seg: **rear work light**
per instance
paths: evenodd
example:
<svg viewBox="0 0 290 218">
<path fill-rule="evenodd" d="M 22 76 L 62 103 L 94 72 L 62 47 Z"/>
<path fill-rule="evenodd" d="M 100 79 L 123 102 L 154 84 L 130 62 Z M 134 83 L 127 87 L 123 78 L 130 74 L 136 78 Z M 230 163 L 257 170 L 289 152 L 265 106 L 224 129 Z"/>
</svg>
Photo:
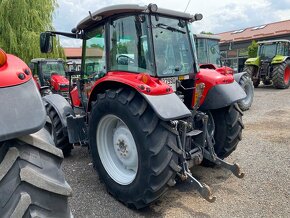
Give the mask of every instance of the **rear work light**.
<svg viewBox="0 0 290 218">
<path fill-rule="evenodd" d="M 4 66 L 7 61 L 7 56 L 5 52 L 3 52 L 5 51 L 0 48 L 0 68 L 1 66 L 2 68 L 3 64 Z"/>
</svg>

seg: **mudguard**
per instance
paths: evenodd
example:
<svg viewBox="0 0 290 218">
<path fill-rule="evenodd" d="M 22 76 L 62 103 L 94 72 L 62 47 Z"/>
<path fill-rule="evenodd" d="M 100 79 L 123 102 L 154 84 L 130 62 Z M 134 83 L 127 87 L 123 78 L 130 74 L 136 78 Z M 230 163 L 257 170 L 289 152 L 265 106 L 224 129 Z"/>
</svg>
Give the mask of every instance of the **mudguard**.
<svg viewBox="0 0 290 218">
<path fill-rule="evenodd" d="M 177 119 L 179 119 L 191 116 L 191 113 L 185 105 L 175 93 L 173 93 L 165 95 L 154 95 L 156 96 L 151 95 L 147 95 L 143 93 L 141 93 L 157 115 L 161 120 L 166 121 Z"/>
<path fill-rule="evenodd" d="M 222 108 L 230 105 L 237 102 L 237 101 L 242 99 L 246 97 L 246 93 L 244 91 L 236 81 L 232 82 L 234 83 L 226 84 L 220 84 L 212 87 L 208 92 L 203 103 L 200 107 L 201 110 L 208 110 Z"/>
<path fill-rule="evenodd" d="M 62 123 L 63 128 L 64 127 L 67 127 L 67 116 L 71 115 L 74 116 L 75 116 L 74 112 L 71 106 L 66 99 L 62 96 L 58 94 L 50 94 L 52 95 L 47 95 L 43 97 L 44 105 L 50 104 L 56 111 Z"/>
<path fill-rule="evenodd" d="M 0 88 L 0 101 L 2 105 L 0 108 L 1 119 L 0 120 L 0 141 L 8 140 L 10 139 L 37 132 L 39 130 L 44 126 L 46 118 L 46 114 L 45 109 L 42 102 L 40 94 L 33 79 L 31 79 L 24 83 L 17 85 Z"/>
<path fill-rule="evenodd" d="M 239 83 L 240 80 L 243 75 L 247 74 L 247 72 L 241 72 L 239 73 L 233 74 L 234 78 L 237 83 Z"/>
</svg>

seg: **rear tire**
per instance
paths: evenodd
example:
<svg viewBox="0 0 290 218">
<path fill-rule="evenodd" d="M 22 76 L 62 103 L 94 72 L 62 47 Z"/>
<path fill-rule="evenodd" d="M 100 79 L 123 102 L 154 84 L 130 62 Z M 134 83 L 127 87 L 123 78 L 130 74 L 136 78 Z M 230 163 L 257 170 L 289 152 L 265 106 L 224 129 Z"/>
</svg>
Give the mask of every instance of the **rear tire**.
<svg viewBox="0 0 290 218">
<path fill-rule="evenodd" d="M 258 87 L 260 83 L 260 79 L 254 79 L 253 77 L 258 75 L 256 75 L 258 72 L 258 67 L 253 65 L 245 65 L 243 71 L 246 72 L 247 72 L 248 76 L 252 79 L 254 87 L 256 88 Z"/>
<path fill-rule="evenodd" d="M 0 211 L 1 217 L 72 217 L 68 204 L 68 197 L 71 196 L 72 190 L 65 180 L 61 168 L 61 164 L 63 157 L 61 151 L 50 144 L 49 133 L 44 129 L 34 134 L 25 136 L 20 138 L 2 142 L 0 144 Z"/>
<path fill-rule="evenodd" d="M 272 79 L 274 87 L 280 89 L 285 89 L 289 88 L 290 82 L 290 60 L 288 60 L 280 64 L 275 64 L 273 67 L 273 71 L 272 75 L 273 75 Z"/>
<path fill-rule="evenodd" d="M 49 125 L 47 122 L 46 127 L 46 129 L 50 132 L 53 139 L 54 143 L 56 147 L 62 150 L 64 156 L 66 157 L 70 156 L 73 145 L 69 143 L 69 139 L 67 134 L 64 134 L 64 128 L 65 128 L 62 123 L 59 116 L 54 108 L 48 103 L 47 103 L 46 107 L 47 117 L 48 115 L 49 119 L 51 122 Z"/>
<path fill-rule="evenodd" d="M 239 142 L 242 138 L 242 130 L 244 127 L 242 120 L 242 113 L 236 104 L 231 105 L 231 106 L 214 110 L 211 111 L 214 120 L 215 126 L 215 131 L 214 135 L 215 143 L 214 148 L 216 153 L 219 158 L 223 159 L 229 156 L 236 148 Z"/>
<path fill-rule="evenodd" d="M 178 161 L 176 136 L 164 127 L 165 123 L 159 119 L 152 109 L 139 93 L 134 90 L 126 88 L 122 88 L 118 90 L 107 90 L 104 94 L 98 94 L 97 100 L 93 105 L 89 125 L 90 144 L 94 166 L 99 173 L 99 177 L 105 184 L 109 193 L 129 207 L 133 207 L 139 209 L 145 207 L 165 193 L 169 184 L 171 184 L 180 168 L 178 165 Z"/>
<path fill-rule="evenodd" d="M 248 110 L 251 106 L 253 101 L 254 95 L 254 88 L 253 83 L 251 79 L 248 75 L 243 75 L 240 79 L 239 84 L 243 89 L 246 93 L 246 98 L 243 99 L 238 102 L 238 105 L 242 111 Z"/>
</svg>

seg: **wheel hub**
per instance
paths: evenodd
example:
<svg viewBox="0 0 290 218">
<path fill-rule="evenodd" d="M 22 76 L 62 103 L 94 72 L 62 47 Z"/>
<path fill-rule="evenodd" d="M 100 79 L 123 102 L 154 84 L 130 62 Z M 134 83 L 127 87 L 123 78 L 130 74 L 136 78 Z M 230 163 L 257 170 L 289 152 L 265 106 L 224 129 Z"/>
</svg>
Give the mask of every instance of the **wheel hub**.
<svg viewBox="0 0 290 218">
<path fill-rule="evenodd" d="M 125 168 L 130 169 L 134 168 L 136 164 L 137 158 L 137 153 L 134 141 L 132 136 L 129 130 L 126 126 L 122 125 L 115 129 L 113 137 L 114 149 L 116 154 L 118 158 L 125 167 Z"/>
</svg>

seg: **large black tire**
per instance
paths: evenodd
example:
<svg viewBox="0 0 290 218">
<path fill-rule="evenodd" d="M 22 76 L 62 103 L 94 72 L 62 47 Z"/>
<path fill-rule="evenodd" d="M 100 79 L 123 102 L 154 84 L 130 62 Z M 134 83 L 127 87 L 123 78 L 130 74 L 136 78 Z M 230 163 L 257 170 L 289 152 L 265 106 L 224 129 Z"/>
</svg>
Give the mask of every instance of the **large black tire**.
<svg viewBox="0 0 290 218">
<path fill-rule="evenodd" d="M 61 218 L 66 217 L 72 217 L 68 204 L 68 197 L 71 196 L 72 190 L 65 180 L 61 167 L 63 156 L 60 150 L 51 145 L 49 139 L 49 133 L 43 129 L 37 133 L 8 141 L 0 142 L 0 211 L 1 217 L 57 217 Z"/>
<path fill-rule="evenodd" d="M 258 72 L 258 67 L 253 65 L 245 65 L 243 71 L 246 72 L 247 72 L 248 76 L 252 79 L 254 87 L 256 88 L 258 87 L 260 83 L 260 79 L 253 79 L 253 76 L 257 76 L 256 75 Z"/>
<path fill-rule="evenodd" d="M 290 84 L 290 60 L 288 60 L 280 64 L 275 64 L 273 67 L 272 79 L 274 87 L 280 89 L 285 89 L 289 88 Z"/>
<path fill-rule="evenodd" d="M 238 101 L 238 105 L 242 111 L 244 111 L 248 110 L 251 106 L 253 101 L 254 95 L 254 88 L 253 83 L 250 77 L 246 74 L 247 75 L 243 75 L 240 79 L 239 84 L 244 90 L 246 94 L 246 98 L 242 99 L 243 100 Z"/>
<path fill-rule="evenodd" d="M 62 150 L 64 156 L 66 157 L 70 155 L 73 148 L 73 145 L 69 143 L 69 139 L 67 134 L 64 134 L 64 129 L 67 127 L 64 127 L 61 121 L 59 116 L 54 108 L 48 103 L 46 105 L 46 109 L 47 115 L 49 119 L 49 122 L 46 123 L 46 129 L 50 132 L 53 139 L 54 143 L 56 147 Z"/>
<path fill-rule="evenodd" d="M 169 185 L 173 185 L 176 172 L 180 170 L 177 152 L 181 151 L 175 146 L 177 145 L 176 136 L 165 128 L 165 123 L 158 118 L 152 109 L 139 93 L 128 88 L 123 88 L 116 90 L 108 90 L 104 93 L 98 95 L 97 100 L 93 105 L 89 125 L 89 141 L 91 149 L 94 166 L 98 172 L 100 180 L 104 182 L 109 193 L 129 207 L 131 207 L 139 209 L 145 207 L 165 193 Z M 104 152 L 104 148 L 109 147 L 120 146 L 119 142 L 116 144 L 113 143 L 115 135 L 119 128 L 124 128 L 131 137 L 131 145 L 135 143 L 135 150 L 131 147 L 128 139 L 123 140 L 123 144 L 129 151 L 127 154 L 130 158 L 135 155 L 138 159 L 134 162 L 137 167 L 130 171 L 125 171 L 125 175 L 132 173 L 130 179 L 124 180 L 115 173 L 116 168 L 121 170 L 126 169 L 127 164 L 123 163 L 123 159 L 118 156 L 120 151 Z M 109 118 L 118 120 L 114 126 L 112 131 L 105 125 Z M 108 163 L 105 158 L 109 156 L 112 158 L 110 164 L 114 167 L 109 169 Z M 107 144 L 103 139 L 107 140 L 108 146 L 103 144 Z"/>
<path fill-rule="evenodd" d="M 216 153 L 218 157 L 222 159 L 228 157 L 236 148 L 239 142 L 242 138 L 242 130 L 244 127 L 242 120 L 243 113 L 239 108 L 237 104 L 230 105 L 232 106 L 210 111 L 212 115 L 214 121 L 215 129 L 214 135 L 215 143 L 214 148 Z"/>
</svg>

